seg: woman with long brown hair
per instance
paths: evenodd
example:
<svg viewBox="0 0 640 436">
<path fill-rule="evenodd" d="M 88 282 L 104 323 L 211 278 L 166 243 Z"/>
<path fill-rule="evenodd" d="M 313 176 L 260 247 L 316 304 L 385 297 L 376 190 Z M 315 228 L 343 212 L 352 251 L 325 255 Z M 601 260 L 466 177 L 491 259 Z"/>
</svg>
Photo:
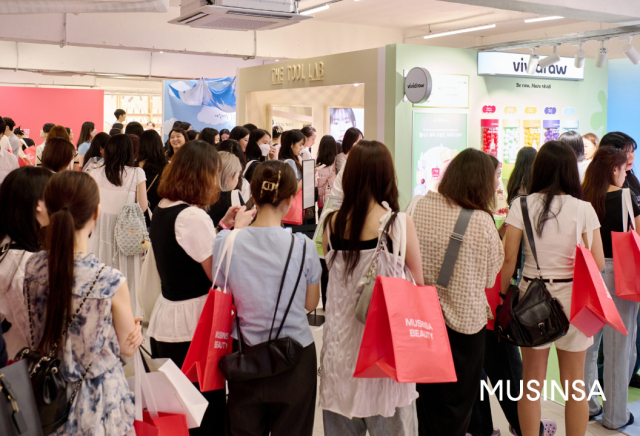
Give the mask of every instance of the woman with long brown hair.
<svg viewBox="0 0 640 436">
<path fill-rule="evenodd" d="M 638 303 L 617 297 L 614 273 L 612 242 L 612 232 L 627 232 L 630 226 L 624 227 L 623 222 L 628 222 L 629 218 L 634 219 L 636 232 L 640 231 L 640 209 L 635 198 L 623 187 L 626 176 L 627 155 L 623 150 L 609 146 L 598 148 L 586 172 L 583 185 L 584 193 L 584 200 L 590 202 L 598 216 L 606 267 L 600 272 L 628 332 L 636 331 Z M 628 387 L 636 360 L 636 349 L 633 334 L 624 335 L 607 326 L 594 335 L 594 343 L 587 351 L 585 377 L 586 386 L 589 390 L 598 379 L 597 359 L 601 341 L 603 343 L 604 357 L 603 385 L 606 401 L 603 401 L 604 411 L 601 424 L 610 429 L 616 429 L 627 424 L 634 419 L 627 406 Z M 589 416 L 596 416 L 603 410 L 595 396 L 589 400 Z M 623 206 L 626 199 L 631 206 Z M 624 216 L 623 209 L 628 215 Z"/>
<path fill-rule="evenodd" d="M 461 152 L 451 161 L 436 192 L 429 191 L 426 196 L 417 202 L 412 216 L 415 222 L 423 265 L 425 285 L 436 285 L 450 239 L 462 209 L 471 209 L 472 213 L 448 287 L 436 286 L 444 315 L 458 381 L 454 383 L 440 384 L 418 384 L 417 389 L 421 397 L 417 400 L 421 435 L 464 436 L 469 424 L 473 405 L 480 386 L 485 347 L 485 327 L 491 312 L 486 299 L 485 288 L 493 286 L 504 256 L 501 242 L 492 216 L 496 185 L 496 172 L 489 156 L 476 149 L 469 148 Z"/>
<path fill-rule="evenodd" d="M 43 152 L 42 157 L 42 167 L 50 170 L 55 173 L 66 170 L 73 170 L 74 158 L 76 157 L 77 153 L 75 146 L 69 141 L 62 138 L 52 138 L 47 141 L 47 146 Z"/>
<path fill-rule="evenodd" d="M 379 256 L 377 273 L 384 276 L 401 277 L 406 269 L 419 285 L 423 284 L 422 266 L 416 232 L 411 218 L 399 211 L 397 181 L 392 157 L 387 147 L 378 141 L 360 141 L 352 150 L 344 170 L 344 199 L 340 209 L 329 213 L 324 220 L 323 247 L 329 271 L 321 363 L 322 373 L 320 392 L 320 406 L 323 410 L 324 429 L 327 434 L 364 434 L 368 429 L 371 434 L 394 436 L 414 436 L 418 425 L 414 402 L 418 395 L 414 384 L 398 383 L 390 379 L 373 379 L 352 378 L 365 326 L 356 319 L 356 309 L 358 282 L 370 266 L 379 243 L 394 261 L 385 261 L 386 257 L 382 252 Z M 382 233 L 388 222 L 390 231 L 387 235 Z"/>
<path fill-rule="evenodd" d="M 220 159 L 214 147 L 203 141 L 196 140 L 186 144 L 178 150 L 164 170 L 158 189 L 158 194 L 162 199 L 156 208 L 151 222 L 150 237 L 162 288 L 162 295 L 158 297 L 150 318 L 148 334 L 151 339 L 151 347 L 155 357 L 170 358 L 181 368 L 185 358 L 212 283 L 212 256 L 216 234 L 212 221 L 205 209 L 216 202 L 220 193 L 219 178 Z M 199 429 L 191 429 L 190 435 L 224 435 L 225 409 L 225 389 L 203 393 L 210 403 Z M 222 220 L 223 226 L 241 228 L 250 223 L 254 214 L 243 206 L 230 209 Z"/>
<path fill-rule="evenodd" d="M 132 356 L 142 342 L 140 319 L 133 318 L 126 279 L 120 272 L 98 261 L 95 256 L 87 252 L 88 235 L 93 231 L 100 212 L 100 199 L 98 186 L 87 173 L 66 171 L 54 175 L 45 189 L 44 198 L 50 221 L 47 231 L 47 250 L 36 253 L 28 261 L 25 272 L 24 291 L 30 322 L 29 330 L 30 346 L 43 354 L 54 353 L 62 362 L 63 375 L 69 384 L 68 397 L 72 401 L 68 419 L 55 433 L 62 435 L 81 435 L 90 434 L 123 435 L 133 428 L 134 416 L 134 398 L 128 387 L 119 355 Z M 70 394 L 77 389 L 75 397 Z"/>
</svg>

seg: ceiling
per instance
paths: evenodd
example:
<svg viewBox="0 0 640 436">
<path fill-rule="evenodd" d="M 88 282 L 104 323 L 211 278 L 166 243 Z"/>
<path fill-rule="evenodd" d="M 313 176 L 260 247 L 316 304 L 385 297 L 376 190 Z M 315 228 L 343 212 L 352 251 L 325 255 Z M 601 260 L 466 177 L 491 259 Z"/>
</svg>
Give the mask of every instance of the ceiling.
<svg viewBox="0 0 640 436">
<path fill-rule="evenodd" d="M 517 21 L 519 26 L 523 25 L 523 19 L 537 16 L 534 14 L 502 10 L 498 9 L 432 0 L 362 0 L 358 1 L 350 0 L 343 0 L 332 4 L 329 10 L 319 12 L 314 15 L 316 20 L 323 21 L 347 23 L 402 29 L 428 28 L 430 24 L 432 32 L 443 31 L 509 21 Z M 301 10 L 326 3 L 326 0 L 301 0 L 300 5 Z M 547 27 L 549 23 L 526 24 L 533 27 Z M 501 30 L 493 30 L 494 33 Z"/>
</svg>

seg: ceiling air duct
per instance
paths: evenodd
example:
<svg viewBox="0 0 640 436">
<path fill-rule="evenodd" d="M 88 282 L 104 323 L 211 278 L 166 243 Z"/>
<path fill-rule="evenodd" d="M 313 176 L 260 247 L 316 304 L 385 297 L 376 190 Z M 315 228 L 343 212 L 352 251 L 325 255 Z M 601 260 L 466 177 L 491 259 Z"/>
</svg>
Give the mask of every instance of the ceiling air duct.
<svg viewBox="0 0 640 436">
<path fill-rule="evenodd" d="M 182 0 L 181 13 L 179 17 L 168 22 L 169 23 L 198 28 L 243 31 L 254 30 L 269 30 L 291 25 L 313 17 L 299 14 L 294 0 Z"/>
</svg>

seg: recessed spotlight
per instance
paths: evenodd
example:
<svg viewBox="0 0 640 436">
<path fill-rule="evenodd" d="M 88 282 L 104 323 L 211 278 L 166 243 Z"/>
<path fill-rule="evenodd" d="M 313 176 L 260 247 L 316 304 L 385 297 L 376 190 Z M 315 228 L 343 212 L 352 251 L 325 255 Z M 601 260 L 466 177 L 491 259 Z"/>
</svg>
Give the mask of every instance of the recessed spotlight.
<svg viewBox="0 0 640 436">
<path fill-rule="evenodd" d="M 165 52 L 161 51 L 160 50 L 159 54 L 163 54 Z"/>
<path fill-rule="evenodd" d="M 279 60 L 275 60 L 275 62 L 279 62 Z"/>
<path fill-rule="evenodd" d="M 524 20 L 525 23 L 531 23 L 545 21 L 556 20 L 560 19 L 564 19 L 564 17 L 560 16 L 551 16 L 547 17 L 542 17 L 531 19 Z"/>
</svg>

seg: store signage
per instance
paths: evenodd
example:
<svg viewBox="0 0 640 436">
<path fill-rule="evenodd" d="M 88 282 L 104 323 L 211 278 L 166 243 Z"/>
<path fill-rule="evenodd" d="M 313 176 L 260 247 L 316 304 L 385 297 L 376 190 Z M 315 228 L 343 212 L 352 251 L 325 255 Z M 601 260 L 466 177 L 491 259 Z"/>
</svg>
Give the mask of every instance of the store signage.
<svg viewBox="0 0 640 436">
<path fill-rule="evenodd" d="M 413 67 L 408 73 L 405 78 L 404 91 L 405 95 L 409 101 L 415 104 L 420 104 L 427 101 L 431 94 L 433 82 L 430 74 L 427 69 L 419 67 Z"/>
<path fill-rule="evenodd" d="M 284 84 L 285 80 L 289 82 L 299 82 L 308 80 L 310 82 L 324 80 L 324 62 L 317 62 L 315 63 L 297 64 L 273 68 L 271 71 L 271 76 L 272 84 Z"/>
<path fill-rule="evenodd" d="M 478 52 L 478 75 L 516 76 L 563 80 L 584 80 L 584 68 L 576 68 L 574 65 L 574 58 L 561 57 L 559 62 L 544 69 L 538 67 L 535 74 L 528 74 L 527 70 L 529 55 L 513 53 L 487 52 Z"/>
</svg>

